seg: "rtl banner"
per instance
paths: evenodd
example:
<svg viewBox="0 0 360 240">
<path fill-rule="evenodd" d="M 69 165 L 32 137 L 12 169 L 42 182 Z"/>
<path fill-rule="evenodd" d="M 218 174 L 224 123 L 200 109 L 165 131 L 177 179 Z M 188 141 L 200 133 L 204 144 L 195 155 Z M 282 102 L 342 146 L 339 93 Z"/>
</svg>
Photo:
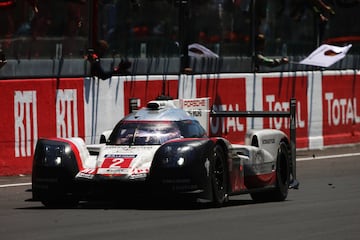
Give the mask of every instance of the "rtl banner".
<svg viewBox="0 0 360 240">
<path fill-rule="evenodd" d="M 8 80 L 0 81 L 0 103 L 2 115 L 0 119 L 0 175 L 11 175 L 21 173 L 30 173 L 31 171 L 33 153 L 38 139 L 45 137 L 84 137 L 84 113 L 83 78 L 75 79 L 42 79 L 20 80 Z"/>
</svg>

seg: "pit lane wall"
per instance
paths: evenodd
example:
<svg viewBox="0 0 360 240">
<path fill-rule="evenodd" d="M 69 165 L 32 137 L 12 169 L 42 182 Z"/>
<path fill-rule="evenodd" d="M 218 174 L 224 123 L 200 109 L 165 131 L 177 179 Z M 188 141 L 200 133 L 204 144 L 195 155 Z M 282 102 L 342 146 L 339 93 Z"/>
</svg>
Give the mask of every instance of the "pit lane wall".
<svg viewBox="0 0 360 240">
<path fill-rule="evenodd" d="M 279 73 L 235 74 L 177 75 L 129 76 L 113 77 L 105 81 L 94 78 L 14 79 L 0 81 L 0 103 L 2 115 L 0 119 L 0 175 L 31 174 L 32 158 L 37 140 L 43 137 L 81 137 L 89 144 L 98 143 L 102 132 L 112 128 L 120 118 L 129 112 L 129 100 L 135 98 L 139 108 L 163 93 L 176 98 L 189 98 L 210 97 L 210 105 L 214 110 L 233 111 L 255 110 L 266 111 L 290 111 L 289 99 L 295 97 L 297 101 L 296 119 L 297 123 L 297 148 L 318 149 L 329 146 L 348 144 L 360 142 L 360 71 L 344 70 L 342 71 L 312 71 Z M 223 119 L 216 118 L 210 119 L 208 128 L 211 135 L 221 135 L 236 143 L 242 143 L 247 129 L 252 128 L 278 128 L 289 134 L 289 118 L 238 118 L 228 117 Z"/>
</svg>

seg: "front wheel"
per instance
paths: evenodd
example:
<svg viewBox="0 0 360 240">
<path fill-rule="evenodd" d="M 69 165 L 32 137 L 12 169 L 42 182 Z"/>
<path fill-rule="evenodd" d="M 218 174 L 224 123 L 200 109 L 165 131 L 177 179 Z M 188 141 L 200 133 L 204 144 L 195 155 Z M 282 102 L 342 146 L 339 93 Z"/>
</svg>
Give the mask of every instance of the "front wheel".
<svg viewBox="0 0 360 240">
<path fill-rule="evenodd" d="M 225 155 L 223 150 L 220 146 L 216 145 L 213 152 L 213 156 L 211 168 L 211 182 L 213 194 L 213 202 L 216 207 L 220 207 L 228 200 L 227 185 L 227 173 L 226 160 Z"/>
</svg>

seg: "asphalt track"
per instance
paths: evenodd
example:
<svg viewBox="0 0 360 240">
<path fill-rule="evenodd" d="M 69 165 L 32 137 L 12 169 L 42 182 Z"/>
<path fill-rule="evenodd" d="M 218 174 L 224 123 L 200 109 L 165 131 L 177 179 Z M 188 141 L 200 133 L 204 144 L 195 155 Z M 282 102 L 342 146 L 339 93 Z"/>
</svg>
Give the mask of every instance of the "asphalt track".
<svg viewBox="0 0 360 240">
<path fill-rule="evenodd" d="M 30 185 L 30 176 L 0 177 L 0 236 L 1 240 L 34 239 L 84 239 L 88 240 L 95 239 L 157 239 L 185 240 L 196 239 L 262 239 L 311 240 L 315 239 L 328 240 L 360 239 L 360 146 L 330 149 L 322 151 L 299 151 L 297 155 L 297 171 L 301 189 L 290 191 L 287 201 L 268 203 L 254 204 L 248 195 L 232 197 L 228 205 L 222 208 L 212 208 L 205 205 L 156 205 L 143 202 L 115 205 L 109 202 L 83 203 L 76 209 L 46 209 L 38 202 L 25 201 L 31 198 Z"/>
</svg>

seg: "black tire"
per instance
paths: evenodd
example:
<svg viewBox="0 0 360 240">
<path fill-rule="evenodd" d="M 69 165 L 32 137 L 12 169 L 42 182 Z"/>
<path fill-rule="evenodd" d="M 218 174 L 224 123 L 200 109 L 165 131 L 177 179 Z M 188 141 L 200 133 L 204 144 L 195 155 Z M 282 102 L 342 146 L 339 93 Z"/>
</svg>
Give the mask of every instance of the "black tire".
<svg viewBox="0 0 360 240">
<path fill-rule="evenodd" d="M 221 207 L 224 203 L 228 201 L 227 182 L 228 181 L 227 177 L 227 173 L 226 160 L 223 149 L 218 145 L 217 144 L 214 148 L 213 152 L 213 156 L 211 164 L 211 172 L 210 170 L 211 178 L 211 182 L 213 194 L 213 204 L 217 207 Z"/>
<path fill-rule="evenodd" d="M 282 142 L 278 149 L 276 167 L 276 176 L 277 180 L 275 189 L 262 192 L 251 193 L 251 196 L 254 201 L 260 202 L 279 201 L 283 201 L 287 198 L 290 181 L 290 162 L 288 149 L 286 144 Z"/>
<path fill-rule="evenodd" d="M 274 192 L 274 200 L 279 201 L 283 201 L 287 199 L 290 181 L 290 164 L 289 151 L 286 144 L 285 143 L 281 143 L 278 151 L 277 162 L 277 187 Z"/>
</svg>

